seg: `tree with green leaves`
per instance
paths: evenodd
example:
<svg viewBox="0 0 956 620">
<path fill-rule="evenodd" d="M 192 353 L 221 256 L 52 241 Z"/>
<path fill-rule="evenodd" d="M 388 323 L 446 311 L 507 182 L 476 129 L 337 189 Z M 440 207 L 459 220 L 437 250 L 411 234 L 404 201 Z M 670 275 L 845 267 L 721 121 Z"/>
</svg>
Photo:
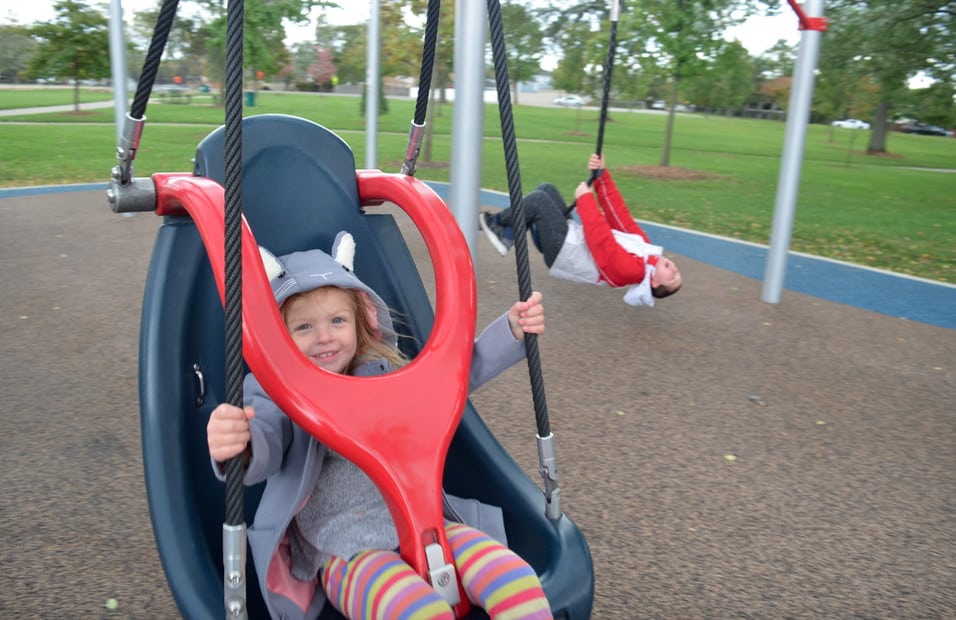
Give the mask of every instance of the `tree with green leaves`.
<svg viewBox="0 0 956 620">
<path fill-rule="evenodd" d="M 741 22 L 750 8 L 748 3 L 737 0 L 643 0 L 636 11 L 627 13 L 627 29 L 636 33 L 643 43 L 645 56 L 652 64 L 645 62 L 645 69 L 655 71 L 666 79 L 667 87 L 668 117 L 660 164 L 667 167 L 670 163 L 670 154 L 676 106 L 683 81 L 705 70 L 705 59 L 713 59 L 723 45 L 721 34 L 728 26 Z"/>
<path fill-rule="evenodd" d="M 16 83 L 24 79 L 29 64 L 37 46 L 37 42 L 31 37 L 30 27 L 18 25 L 0 25 L 0 81 L 7 83 Z"/>
<path fill-rule="evenodd" d="M 544 55 L 544 47 L 542 30 L 533 13 L 524 5 L 512 1 L 504 3 L 501 8 L 502 24 L 505 36 L 508 71 L 511 84 L 513 104 L 519 104 L 519 84 L 534 78 L 541 70 L 541 62 Z"/>
<path fill-rule="evenodd" d="M 72 80 L 74 85 L 74 110 L 80 111 L 80 81 L 86 79 L 102 79 L 110 76 L 108 19 L 102 12 L 76 0 L 58 0 L 54 6 L 56 17 L 50 22 L 36 24 L 29 30 L 39 43 L 29 65 L 29 73 L 35 77 L 52 77 L 62 80 Z"/>
<path fill-rule="evenodd" d="M 824 36 L 819 65 L 821 80 L 829 79 L 828 73 L 839 72 L 842 59 L 848 58 L 855 79 L 849 82 L 854 94 L 860 93 L 860 85 L 872 85 L 875 99 L 868 153 L 879 154 L 887 152 L 888 127 L 895 105 L 906 100 L 909 80 L 920 71 L 951 86 L 956 78 L 953 71 L 956 66 L 956 12 L 951 1 L 941 0 L 840 0 L 828 6 L 829 30 Z"/>
<path fill-rule="evenodd" d="M 333 60 L 338 68 L 339 83 L 356 84 L 363 83 L 366 77 L 367 51 L 367 25 L 363 24 L 356 25 L 334 26 L 328 27 L 334 34 L 329 42 L 330 47 L 333 51 Z"/>
<path fill-rule="evenodd" d="M 334 6 L 335 3 L 324 0 L 244 0 L 243 62 L 247 80 L 254 84 L 260 71 L 268 78 L 277 74 L 291 62 L 290 52 L 285 45 L 286 36 L 284 22 L 303 23 L 308 21 L 311 9 L 317 6 Z M 201 41 L 209 61 L 208 72 L 213 79 L 221 82 L 224 76 L 227 35 L 227 4 L 217 0 L 197 0 L 195 4 L 201 7 L 204 19 L 197 21 L 193 41 L 197 44 Z"/>
<path fill-rule="evenodd" d="M 754 69 L 750 55 L 739 41 L 723 42 L 712 59 L 705 59 L 698 74 L 689 76 L 685 80 L 684 94 L 697 105 L 709 110 L 735 111 L 740 109 L 755 90 Z"/>
<path fill-rule="evenodd" d="M 757 80 L 773 79 L 780 77 L 792 77 L 797 55 L 797 47 L 782 39 L 758 56 L 753 61 Z"/>
<path fill-rule="evenodd" d="M 176 76 L 180 76 L 189 81 L 199 80 L 210 75 L 210 51 L 207 46 L 211 34 L 207 29 L 209 16 L 202 12 L 190 11 L 179 8 L 168 36 L 163 54 L 163 61 L 159 68 L 156 78 L 157 83 L 168 83 Z M 159 17 L 159 6 L 153 9 L 138 11 L 133 18 L 130 42 L 145 51 L 148 47 Z M 145 52 L 135 52 L 129 55 L 135 59 L 133 75 L 138 75 L 145 59 Z M 214 75 L 218 77 L 222 73 L 213 71 Z"/>
<path fill-rule="evenodd" d="M 817 76 L 815 80 L 813 103 L 813 116 L 827 123 L 844 118 L 858 118 L 872 121 L 877 98 L 870 87 L 871 82 L 866 70 L 867 60 L 859 54 L 858 41 L 852 36 L 846 36 L 839 24 L 837 27 L 824 33 L 824 38 L 820 56 L 817 63 Z M 828 140 L 832 142 L 835 138 L 835 132 L 831 124 Z"/>
<path fill-rule="evenodd" d="M 586 0 L 564 5 L 556 3 L 549 7 L 539 9 L 537 15 L 543 26 L 546 47 L 558 56 L 558 65 L 552 73 L 553 86 L 557 89 L 572 93 L 585 94 L 594 97 L 598 95 L 602 81 L 602 68 L 607 55 L 608 39 L 608 29 L 600 26 L 609 24 L 610 6 L 606 1 Z"/>
<path fill-rule="evenodd" d="M 927 124 L 933 124 L 948 128 L 956 127 L 956 88 L 952 82 L 937 81 L 924 88 L 912 89 L 908 92 L 904 99 L 898 103 L 896 108 L 905 116 Z"/>
</svg>

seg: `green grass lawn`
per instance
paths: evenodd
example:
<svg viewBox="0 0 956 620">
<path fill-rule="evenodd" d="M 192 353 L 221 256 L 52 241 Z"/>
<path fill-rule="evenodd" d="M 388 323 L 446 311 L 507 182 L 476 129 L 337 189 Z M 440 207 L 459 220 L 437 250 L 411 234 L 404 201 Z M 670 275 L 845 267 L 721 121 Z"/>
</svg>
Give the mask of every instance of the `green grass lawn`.
<svg viewBox="0 0 956 620">
<path fill-rule="evenodd" d="M 956 173 L 929 170 L 956 168 L 956 140 L 894 133 L 887 138 L 890 155 L 878 157 L 864 155 L 869 133 L 813 125 L 808 128 L 791 247 L 795 250 L 956 284 Z M 611 111 L 605 132 L 604 154 L 619 186 L 637 218 L 765 244 L 770 237 L 785 129 L 784 123 L 682 114 L 676 121 L 669 170 L 659 170 L 666 120 L 664 115 Z M 0 187 L 106 181 L 116 160 L 112 108 L 88 111 L 0 118 Z M 598 111 L 516 105 L 513 109 L 523 192 L 544 181 L 554 182 L 570 198 L 576 184 L 586 178 L 585 163 L 596 142 Z M 150 104 L 140 150 L 134 163 L 138 177 L 159 171 L 190 171 L 196 143 L 223 120 L 223 108 L 195 98 L 191 105 Z M 364 109 L 358 97 L 261 92 L 247 114 L 286 113 L 310 118 L 338 132 L 351 146 L 360 167 L 365 161 Z M 384 171 L 399 172 L 415 101 L 389 99 L 389 111 L 378 119 L 377 164 Z M 435 107 L 430 161 L 419 160 L 418 178 L 448 182 L 451 145 L 452 107 L 448 105 Z M 508 191 L 497 106 L 486 106 L 483 130 L 482 187 Z M 0 109 L 12 107 L 5 99 L 11 91 L 0 90 Z M 18 93 L 18 105 L 36 105 Z"/>
<path fill-rule="evenodd" d="M 0 110 L 4 110 L 28 107 L 68 105 L 74 104 L 75 98 L 74 88 L 70 86 L 50 86 L 34 89 L 6 88 L 0 86 Z M 111 90 L 103 88 L 98 89 L 80 88 L 79 93 L 81 103 L 85 103 L 112 100 L 113 94 Z"/>
</svg>

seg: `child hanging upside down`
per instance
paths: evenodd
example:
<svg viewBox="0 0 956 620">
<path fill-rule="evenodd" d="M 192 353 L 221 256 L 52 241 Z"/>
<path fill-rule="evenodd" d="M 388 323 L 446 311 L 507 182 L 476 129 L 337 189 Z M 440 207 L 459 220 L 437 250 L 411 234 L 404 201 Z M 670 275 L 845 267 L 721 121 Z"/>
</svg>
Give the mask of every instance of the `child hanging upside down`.
<svg viewBox="0 0 956 620">
<path fill-rule="evenodd" d="M 648 237 L 631 215 L 605 164 L 603 156 L 592 154 L 589 160 L 589 169 L 600 171 L 592 187 L 582 181 L 575 190 L 576 206 L 580 223 L 570 217 L 570 212 L 556 187 L 548 183 L 542 184 L 522 198 L 527 228 L 534 226 L 537 237 L 536 242 L 552 275 L 567 280 L 606 285 L 617 288 L 628 288 L 623 298 L 627 304 L 653 306 L 655 298 L 663 298 L 679 291 L 682 282 L 679 270 L 672 261 L 662 256 L 662 247 L 651 244 Z M 513 220 L 510 207 L 496 213 L 482 212 L 479 216 L 480 227 L 497 251 L 504 257 L 514 242 Z"/>
<path fill-rule="evenodd" d="M 264 599 L 273 618 L 309 620 L 318 617 L 327 599 L 346 619 L 371 618 L 383 620 L 454 620 L 452 608 L 397 552 L 398 540 L 395 524 L 379 489 L 360 468 L 317 441 L 282 412 L 251 373 L 244 379 L 244 408 L 224 403 L 214 408 L 207 426 L 207 441 L 215 475 L 223 479 L 222 463 L 242 454 L 245 464 L 244 483 L 267 482 L 248 536 Z M 390 314 L 382 299 L 352 273 L 351 236 L 340 232 L 332 252 L 336 259 L 317 249 L 276 258 L 263 253 L 276 301 L 294 345 L 312 362 L 330 372 L 358 376 L 372 376 L 391 372 L 407 362 L 399 351 Z M 548 620 L 553 617 L 539 580 L 529 563 L 489 535 L 463 523 L 445 521 L 446 533 L 465 594 L 494 620 Z M 540 293 L 535 292 L 527 301 L 515 303 L 475 339 L 469 387 L 476 388 L 525 357 L 524 334 L 544 332 L 544 313 Z"/>
</svg>

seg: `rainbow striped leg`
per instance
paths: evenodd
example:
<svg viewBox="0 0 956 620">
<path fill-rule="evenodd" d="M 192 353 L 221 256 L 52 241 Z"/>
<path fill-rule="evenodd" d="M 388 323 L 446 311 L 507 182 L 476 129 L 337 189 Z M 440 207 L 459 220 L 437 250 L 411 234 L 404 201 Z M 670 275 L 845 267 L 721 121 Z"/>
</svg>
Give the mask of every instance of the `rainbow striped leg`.
<svg viewBox="0 0 956 620">
<path fill-rule="evenodd" d="M 371 550 L 360 553 L 348 561 L 335 557 L 327 561 L 320 572 L 322 586 L 329 600 L 340 613 L 351 620 L 454 620 L 454 614 L 447 602 L 401 558 L 399 554 L 393 551 Z"/>
<path fill-rule="evenodd" d="M 551 620 L 552 616 L 549 605 L 537 576 L 531 566 L 515 553 L 491 537 L 471 527 L 456 523 L 446 523 L 446 532 L 460 576 L 464 590 L 471 601 L 485 610 L 492 620 Z"/>
</svg>

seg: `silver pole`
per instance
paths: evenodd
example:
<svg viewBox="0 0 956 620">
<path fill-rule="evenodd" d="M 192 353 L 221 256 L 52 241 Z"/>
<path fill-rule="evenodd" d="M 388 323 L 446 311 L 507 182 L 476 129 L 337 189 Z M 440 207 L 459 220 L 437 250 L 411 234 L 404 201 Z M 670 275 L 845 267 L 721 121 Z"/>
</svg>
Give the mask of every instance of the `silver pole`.
<svg viewBox="0 0 956 620">
<path fill-rule="evenodd" d="M 769 303 L 779 303 L 786 270 L 786 261 L 791 237 L 805 142 L 814 84 L 814 76 L 822 32 L 818 30 L 802 30 L 788 111 L 785 139 L 776 197 L 768 258 L 761 299 Z M 811 17 L 822 17 L 824 0 L 807 0 L 805 7 L 807 15 Z"/>
<path fill-rule="evenodd" d="M 450 203 L 457 222 L 465 237 L 473 257 L 476 252 L 478 228 L 478 211 L 480 198 L 481 164 L 484 98 L 484 79 L 485 69 L 484 56 L 486 23 L 488 23 L 486 3 L 470 0 L 456 0 L 455 41 L 454 60 L 455 78 L 450 185 Z"/>
<path fill-rule="evenodd" d="M 366 88 L 366 151 L 365 168 L 374 170 L 377 166 L 377 126 L 379 90 L 380 60 L 380 0 L 370 0 L 370 7 L 368 29 Z"/>
<path fill-rule="evenodd" d="M 121 0 L 111 0 L 109 15 L 109 36 L 111 71 L 113 85 L 114 113 L 117 144 L 122 140 L 128 103 L 127 84 L 128 73 L 126 63 L 122 9 Z"/>
</svg>

